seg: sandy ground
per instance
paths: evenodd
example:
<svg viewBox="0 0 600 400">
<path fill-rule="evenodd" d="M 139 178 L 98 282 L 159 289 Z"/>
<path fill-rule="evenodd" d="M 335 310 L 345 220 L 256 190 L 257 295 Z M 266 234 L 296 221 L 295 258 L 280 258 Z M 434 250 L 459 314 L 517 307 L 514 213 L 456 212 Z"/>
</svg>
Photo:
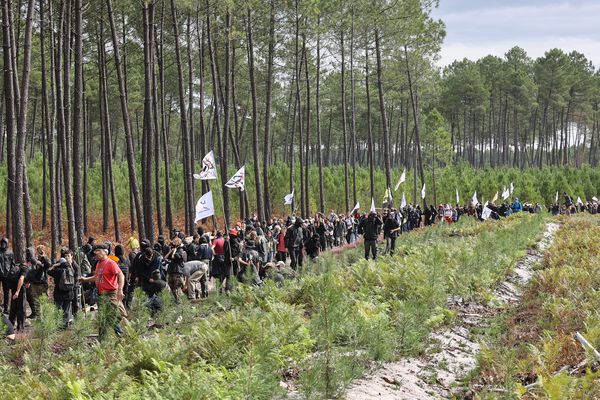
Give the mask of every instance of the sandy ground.
<svg viewBox="0 0 600 400">
<path fill-rule="evenodd" d="M 487 318 L 497 313 L 498 305 L 509 306 L 519 303 L 521 296 L 521 288 L 529 282 L 534 274 L 533 265 L 541 260 L 546 249 L 551 245 L 559 225 L 551 222 L 546 227 L 543 236 L 536 249 L 529 250 L 526 256 L 518 262 L 513 271 L 495 290 L 496 305 L 480 304 L 475 303 L 467 304 L 456 298 L 449 299 L 448 305 L 457 312 L 455 324 L 431 335 L 431 344 L 423 357 L 407 358 L 378 366 L 367 376 L 353 383 L 347 393 L 347 399 L 354 400 L 385 399 L 420 399 L 420 400 L 449 398 L 456 394 L 455 389 L 460 380 L 476 367 L 476 360 L 480 347 L 476 340 L 470 333 L 470 327 L 485 325 Z"/>
</svg>

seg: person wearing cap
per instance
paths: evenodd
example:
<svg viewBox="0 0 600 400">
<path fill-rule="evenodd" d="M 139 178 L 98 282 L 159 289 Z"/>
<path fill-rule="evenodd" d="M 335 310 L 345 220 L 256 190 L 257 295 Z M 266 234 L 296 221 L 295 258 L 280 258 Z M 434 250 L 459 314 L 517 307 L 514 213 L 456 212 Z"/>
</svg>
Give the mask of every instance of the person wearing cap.
<svg viewBox="0 0 600 400">
<path fill-rule="evenodd" d="M 115 261 L 109 258 L 109 253 L 106 245 L 101 244 L 94 246 L 93 251 L 97 262 L 95 271 L 93 276 L 79 278 L 79 282 L 95 282 L 100 298 L 100 303 L 104 303 L 108 305 L 106 318 L 109 324 L 114 325 L 116 334 L 121 334 L 120 320 L 128 315 L 123 303 L 125 278 L 123 273 Z M 103 324 L 100 327 L 99 337 L 102 338 L 107 334 Z"/>
<path fill-rule="evenodd" d="M 167 275 L 167 282 L 176 302 L 179 303 L 180 297 L 182 294 L 182 290 L 184 283 L 183 272 L 184 264 L 187 260 L 187 254 L 180 238 L 176 236 L 171 242 L 171 249 L 164 259 L 168 262 Z"/>
</svg>

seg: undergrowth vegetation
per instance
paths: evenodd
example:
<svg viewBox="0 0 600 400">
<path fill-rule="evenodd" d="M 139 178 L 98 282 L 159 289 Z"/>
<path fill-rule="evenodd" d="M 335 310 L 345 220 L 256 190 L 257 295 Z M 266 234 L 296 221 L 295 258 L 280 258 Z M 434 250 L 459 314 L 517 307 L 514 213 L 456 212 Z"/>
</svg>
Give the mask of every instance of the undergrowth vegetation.
<svg viewBox="0 0 600 400">
<path fill-rule="evenodd" d="M 391 360 L 400 356 L 418 354 L 424 350 L 429 332 L 452 320 L 453 312 L 445 307 L 449 296 L 480 300 L 491 298 L 492 288 L 509 273 L 513 265 L 539 237 L 546 217 L 522 213 L 499 221 L 480 222 L 465 218 L 453 226 L 443 225 L 401 236 L 395 256 L 382 257 L 375 262 L 362 260 L 362 247 L 335 255 L 325 255 L 316 263 L 306 265 L 299 278 L 279 287 L 269 280 L 263 287 L 238 285 L 230 296 L 213 294 L 204 302 L 175 304 L 170 300 L 151 323 L 138 290 L 123 337 L 111 337 L 100 342 L 89 336 L 96 330 L 89 318 L 78 318 L 73 329 L 57 332 L 57 315 L 46 302 L 41 320 L 48 329 L 0 350 L 0 399 L 27 398 L 220 399 L 258 399 L 283 398 L 290 389 L 307 399 L 340 397 L 351 380 L 363 374 L 371 362 Z"/>
<path fill-rule="evenodd" d="M 578 330 L 596 349 L 600 348 L 600 253 L 598 242 L 600 235 L 600 218 L 585 213 L 570 217 L 562 217 L 563 226 L 557 234 L 554 243 L 547 252 L 537 274 L 525 291 L 523 303 L 510 315 L 498 323 L 498 334 L 480 354 L 479 369 L 474 385 L 484 385 L 485 389 L 477 397 L 483 399 L 600 399 L 600 373 L 591 368 L 594 359 L 574 337 Z"/>
</svg>

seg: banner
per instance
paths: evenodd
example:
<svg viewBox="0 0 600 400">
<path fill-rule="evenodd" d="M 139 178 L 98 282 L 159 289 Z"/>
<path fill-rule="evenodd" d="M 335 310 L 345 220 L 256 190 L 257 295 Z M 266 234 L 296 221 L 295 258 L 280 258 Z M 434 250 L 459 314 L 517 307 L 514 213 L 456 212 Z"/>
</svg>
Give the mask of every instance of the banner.
<svg viewBox="0 0 600 400">
<path fill-rule="evenodd" d="M 193 175 L 194 178 L 200 180 L 212 180 L 217 179 L 216 163 L 215 162 L 213 151 L 212 150 L 207 154 L 205 155 L 202 161 L 202 171 L 198 174 Z"/>
<path fill-rule="evenodd" d="M 426 187 L 424 182 L 421 193 L 422 199 L 425 199 L 426 195 Z"/>
<path fill-rule="evenodd" d="M 393 199 L 392 195 L 391 188 L 387 187 L 386 192 L 383 198 L 383 202 L 387 204 L 387 208 L 392 203 Z"/>
<path fill-rule="evenodd" d="M 226 184 L 225 182 L 225 186 L 229 188 L 238 188 L 242 191 L 246 190 L 245 189 L 245 166 L 242 166 L 231 178 Z"/>
<path fill-rule="evenodd" d="M 294 191 L 293 189 L 291 193 L 284 196 L 284 205 L 291 205 L 293 201 L 294 197 Z"/>
<path fill-rule="evenodd" d="M 395 191 L 397 191 L 400 185 L 401 184 L 405 182 L 406 176 L 406 170 L 404 170 L 399 179 L 399 180 L 395 186 L 394 192 Z"/>
<path fill-rule="evenodd" d="M 214 205 L 212 193 L 213 192 L 209 191 L 203 195 L 198 201 L 195 208 L 196 214 L 194 223 L 206 218 L 215 214 L 214 209 Z"/>
<path fill-rule="evenodd" d="M 592 199 L 592 201 L 597 202 L 598 202 L 598 198 L 595 196 L 593 196 Z"/>
<path fill-rule="evenodd" d="M 477 206 L 479 203 L 477 197 L 477 192 L 475 191 L 472 198 L 472 204 L 473 206 Z"/>
<path fill-rule="evenodd" d="M 505 187 L 504 186 L 502 194 L 502 198 L 503 200 L 507 200 L 509 198 L 510 194 L 509 189 Z"/>
<path fill-rule="evenodd" d="M 497 191 L 491 202 L 492 204 L 496 204 L 495 203 L 498 199 L 499 194 Z"/>
<path fill-rule="evenodd" d="M 352 210 L 351 210 L 349 214 L 352 214 L 360 208 L 360 205 L 358 201 Z"/>
<path fill-rule="evenodd" d="M 583 205 L 583 202 L 579 196 L 577 199 L 577 204 L 579 205 Z"/>
<path fill-rule="evenodd" d="M 491 216 L 492 210 L 486 206 L 483 210 L 482 213 L 481 217 L 483 220 L 487 220 Z"/>
</svg>

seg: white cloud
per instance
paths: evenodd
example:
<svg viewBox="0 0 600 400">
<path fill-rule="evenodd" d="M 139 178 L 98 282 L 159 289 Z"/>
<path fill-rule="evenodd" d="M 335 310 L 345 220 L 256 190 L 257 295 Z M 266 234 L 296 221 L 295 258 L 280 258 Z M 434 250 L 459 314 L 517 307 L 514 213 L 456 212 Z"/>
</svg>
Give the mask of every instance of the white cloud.
<svg viewBox="0 0 600 400">
<path fill-rule="evenodd" d="M 558 47 L 566 51 L 576 50 L 585 54 L 596 66 L 600 66 L 600 38 L 598 34 L 598 26 L 600 11 L 600 1 L 550 1 L 535 4 L 531 1 L 525 5 L 516 5 L 511 2 L 459 0 L 442 0 L 440 8 L 434 11 L 434 17 L 440 18 L 446 23 L 447 35 L 442 50 L 440 65 L 446 65 L 457 59 L 467 58 L 476 59 L 489 54 L 501 56 L 513 46 L 523 47 L 531 57 L 538 57 L 551 48 Z"/>
</svg>

